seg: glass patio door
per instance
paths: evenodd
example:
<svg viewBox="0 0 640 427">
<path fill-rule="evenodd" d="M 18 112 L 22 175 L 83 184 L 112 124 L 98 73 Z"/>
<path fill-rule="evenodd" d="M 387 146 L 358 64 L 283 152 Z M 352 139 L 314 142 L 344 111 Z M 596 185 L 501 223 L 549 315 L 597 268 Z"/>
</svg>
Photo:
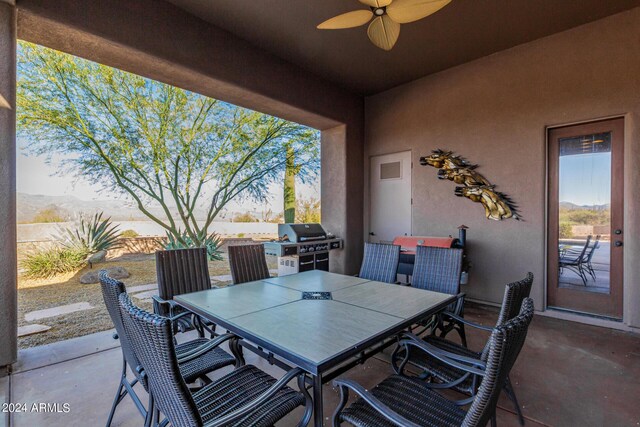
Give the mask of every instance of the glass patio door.
<svg viewBox="0 0 640 427">
<path fill-rule="evenodd" d="M 548 275 L 548 306 L 618 319 L 622 318 L 623 284 L 623 136 L 624 124 L 623 119 L 615 119 L 586 124 L 557 128 L 549 130 L 549 150 Z"/>
</svg>

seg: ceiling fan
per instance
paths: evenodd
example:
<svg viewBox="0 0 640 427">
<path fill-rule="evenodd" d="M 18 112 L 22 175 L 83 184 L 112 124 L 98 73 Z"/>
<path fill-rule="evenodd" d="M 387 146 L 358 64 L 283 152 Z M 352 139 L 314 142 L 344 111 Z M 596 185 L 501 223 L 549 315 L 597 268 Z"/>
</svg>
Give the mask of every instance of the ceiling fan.
<svg viewBox="0 0 640 427">
<path fill-rule="evenodd" d="M 317 29 L 341 29 L 357 27 L 364 25 L 371 21 L 367 31 L 368 36 L 372 43 L 383 50 L 391 51 L 399 36 L 401 24 L 412 22 L 427 17 L 447 5 L 452 0 L 358 0 L 368 6 L 371 10 L 358 10 L 341 14 L 319 24 Z"/>
</svg>

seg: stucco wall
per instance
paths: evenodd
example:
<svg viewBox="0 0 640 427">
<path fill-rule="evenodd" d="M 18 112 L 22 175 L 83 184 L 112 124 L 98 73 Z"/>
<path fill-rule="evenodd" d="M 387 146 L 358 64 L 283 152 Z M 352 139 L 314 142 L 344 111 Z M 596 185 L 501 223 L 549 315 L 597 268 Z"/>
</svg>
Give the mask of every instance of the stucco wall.
<svg viewBox="0 0 640 427">
<path fill-rule="evenodd" d="M 614 116 L 625 116 L 625 322 L 640 327 L 640 202 L 637 195 L 640 189 L 640 143 L 640 7 L 620 14 L 530 43 L 427 77 L 368 98 L 365 103 L 365 164 L 369 164 L 369 156 L 412 149 L 413 162 L 413 233 L 417 235 L 447 235 L 455 232 L 458 225 L 465 224 L 470 227 L 468 234 L 470 255 L 473 265 L 470 285 L 463 288 L 471 298 L 493 302 L 500 302 L 504 284 L 524 276 L 528 270 L 537 276 L 532 294 L 538 309 L 544 308 L 545 267 L 546 127 Z M 485 219 L 482 205 L 454 196 L 454 183 L 437 180 L 435 168 L 419 166 L 418 158 L 436 148 L 450 149 L 481 165 L 479 171 L 502 191 L 512 196 L 520 206 L 525 221 L 496 222 Z M 365 214 L 369 208 L 365 199 Z"/>
</svg>

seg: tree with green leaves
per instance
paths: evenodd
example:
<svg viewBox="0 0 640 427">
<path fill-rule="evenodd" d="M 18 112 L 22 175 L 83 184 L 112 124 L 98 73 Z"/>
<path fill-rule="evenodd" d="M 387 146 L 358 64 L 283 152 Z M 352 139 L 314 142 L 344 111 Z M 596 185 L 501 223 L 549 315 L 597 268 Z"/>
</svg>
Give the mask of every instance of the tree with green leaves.
<svg viewBox="0 0 640 427">
<path fill-rule="evenodd" d="M 48 156 L 64 154 L 64 171 L 81 176 L 103 189 L 128 196 L 148 218 L 161 226 L 172 239 L 183 244 L 203 245 L 208 237 L 210 225 L 230 201 L 237 198 L 261 201 L 268 197 L 268 186 L 282 179 L 288 164 L 294 164 L 297 177 L 303 181 L 315 177 L 319 169 L 319 136 L 317 131 L 298 124 L 246 109 L 99 64 L 21 41 L 18 54 L 18 129 L 29 153 Z M 198 208 L 205 213 L 197 219 Z"/>
</svg>

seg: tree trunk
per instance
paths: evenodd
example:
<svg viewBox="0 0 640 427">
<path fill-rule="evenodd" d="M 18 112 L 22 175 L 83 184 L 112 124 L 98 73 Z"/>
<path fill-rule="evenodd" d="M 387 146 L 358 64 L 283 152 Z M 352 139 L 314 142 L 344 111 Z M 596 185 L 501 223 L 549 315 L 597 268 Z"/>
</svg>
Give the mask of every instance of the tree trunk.
<svg viewBox="0 0 640 427">
<path fill-rule="evenodd" d="M 296 194 L 295 193 L 295 165 L 294 150 L 292 146 L 288 144 L 286 153 L 287 157 L 284 184 L 284 223 L 295 223 Z"/>
</svg>

